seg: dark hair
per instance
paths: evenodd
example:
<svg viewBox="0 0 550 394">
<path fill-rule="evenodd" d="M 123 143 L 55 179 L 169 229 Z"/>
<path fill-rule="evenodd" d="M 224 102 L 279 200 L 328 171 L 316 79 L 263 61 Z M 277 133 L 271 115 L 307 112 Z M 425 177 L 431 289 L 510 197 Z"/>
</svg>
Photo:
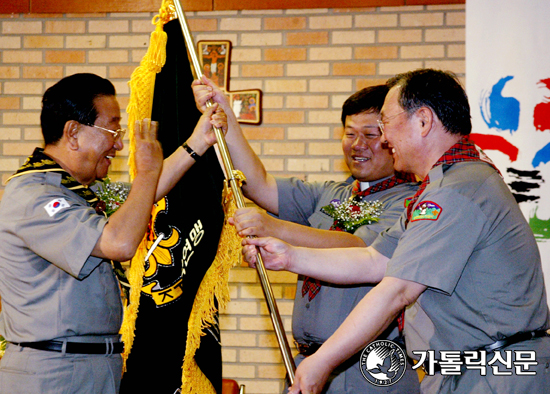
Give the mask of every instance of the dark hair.
<svg viewBox="0 0 550 394">
<path fill-rule="evenodd" d="M 400 86 L 399 104 L 410 114 L 419 108 L 425 106 L 431 108 L 448 132 L 452 134 L 469 135 L 472 129 L 471 122 L 470 109 L 467 96 L 465 91 L 455 74 L 433 69 L 421 69 L 399 74 L 387 81 L 386 85 L 391 89 L 395 86 Z"/>
<path fill-rule="evenodd" d="M 365 112 L 374 112 L 379 113 L 384 103 L 385 96 L 390 89 L 385 85 L 379 85 L 367 87 L 353 94 L 344 102 L 341 116 L 342 124 L 345 126 L 346 117 L 349 116 Z"/>
<path fill-rule="evenodd" d="M 115 88 L 111 82 L 94 74 L 84 73 L 69 76 L 62 79 L 46 90 L 42 100 L 42 109 L 40 118 L 43 137 L 46 145 L 55 143 L 61 139 L 66 121 L 74 120 L 86 125 L 94 124 L 98 115 L 93 101 L 98 97 L 103 96 L 116 96 Z"/>
</svg>

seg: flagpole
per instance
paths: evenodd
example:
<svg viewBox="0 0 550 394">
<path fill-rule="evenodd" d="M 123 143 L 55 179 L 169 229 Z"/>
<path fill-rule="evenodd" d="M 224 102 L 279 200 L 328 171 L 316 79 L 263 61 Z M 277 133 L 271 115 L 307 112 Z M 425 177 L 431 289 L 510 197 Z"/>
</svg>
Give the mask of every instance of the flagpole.
<svg viewBox="0 0 550 394">
<path fill-rule="evenodd" d="M 284 328 L 262 258 L 258 251 L 256 268 L 264 294 L 285 367 L 291 386 L 294 382 L 295 370 L 296 369 Z M 224 135 L 221 129 L 214 127 L 216 138 L 226 173 L 229 178 L 229 182 L 238 208 L 245 208 L 245 202 L 242 191 L 236 178 L 234 169 Z M 187 48 L 193 66 L 195 78 L 199 79 L 203 75 L 196 51 L 194 41 L 190 32 L 187 21 L 179 0 L 173 0 L 178 18 L 180 23 Z M 214 104 L 211 99 L 207 103 L 208 108 Z"/>
</svg>

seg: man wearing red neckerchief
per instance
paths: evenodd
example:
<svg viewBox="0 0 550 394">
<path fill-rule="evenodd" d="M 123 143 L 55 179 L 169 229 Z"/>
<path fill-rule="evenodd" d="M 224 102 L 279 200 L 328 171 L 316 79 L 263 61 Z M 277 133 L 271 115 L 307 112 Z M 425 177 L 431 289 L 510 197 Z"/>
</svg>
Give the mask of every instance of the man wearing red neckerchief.
<svg viewBox="0 0 550 394">
<path fill-rule="evenodd" d="M 396 224 L 381 234 L 369 248 L 324 250 L 296 248 L 270 238 L 246 240 L 246 258 L 252 266 L 256 260 L 254 246 L 260 246 L 267 269 L 282 269 L 341 284 L 371 281 L 381 281 L 359 304 L 335 333 L 315 354 L 304 361 L 297 370 L 295 383 L 288 393 L 319 393 L 330 371 L 375 338 L 380 331 L 406 307 L 404 335 L 409 355 L 416 359 L 430 350 L 432 366 L 420 385 L 423 393 L 507 393 L 546 392 L 550 386 L 550 374 L 545 372 L 550 360 L 549 315 L 539 253 L 533 234 L 498 171 L 468 139 L 471 129 L 469 106 L 465 92 L 454 75 L 426 68 L 398 75 L 386 83 L 390 89 L 381 112 L 380 125 L 393 154 L 396 170 L 414 173 L 424 184 Z M 444 373 L 446 352 L 457 352 L 455 373 Z M 528 354 L 536 358 L 530 366 L 521 363 L 521 358 Z M 473 350 L 480 359 L 476 364 L 469 356 Z"/>
<path fill-rule="evenodd" d="M 234 223 L 241 236 L 275 236 L 295 245 L 313 247 L 364 247 L 372 242 L 380 232 L 397 221 L 405 205 L 405 200 L 416 194 L 417 182 L 412 174 L 394 174 L 392 154 L 381 142 L 381 135 L 377 121 L 388 89 L 384 84 L 365 88 L 353 94 L 344 102 L 341 119 L 343 127 L 342 146 L 345 161 L 352 175 L 347 181 L 306 182 L 296 178 L 275 177 L 267 172 L 242 135 L 231 130 L 227 137 L 228 145 L 236 167 L 245 173 L 247 180 L 243 188 L 245 195 L 263 208 L 277 216 L 272 216 L 256 208 L 239 208 L 234 217 Z M 319 282 L 315 279 L 299 277 L 294 304 L 292 321 L 293 335 L 300 353 L 294 358 L 297 364 L 315 352 L 335 331 L 359 301 L 375 285 L 363 282 L 353 286 L 342 286 Z M 418 374 L 409 368 L 399 383 L 390 387 L 377 387 L 366 381 L 359 368 L 360 351 L 333 372 L 324 388 L 324 394 L 419 393 Z M 351 199 L 357 202 L 381 202 L 381 212 L 377 222 L 363 225 L 353 231 L 327 231 L 338 229 L 334 224 L 334 218 L 322 210 L 334 200 L 346 203 Z M 393 322 L 379 338 L 402 341 L 397 322 Z M 231 111 L 223 101 L 225 96 L 213 85 L 215 97 L 226 112 Z M 197 94 L 209 93 L 208 86 L 197 83 L 193 84 Z"/>
</svg>

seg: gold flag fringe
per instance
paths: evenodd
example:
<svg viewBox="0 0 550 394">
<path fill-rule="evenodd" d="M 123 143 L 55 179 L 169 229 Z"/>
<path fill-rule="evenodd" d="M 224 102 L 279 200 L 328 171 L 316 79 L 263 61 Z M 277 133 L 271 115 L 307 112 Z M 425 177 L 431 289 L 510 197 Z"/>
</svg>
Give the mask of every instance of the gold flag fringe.
<svg viewBox="0 0 550 394">
<path fill-rule="evenodd" d="M 224 223 L 215 259 L 205 275 L 197 292 L 188 323 L 188 329 L 185 354 L 182 369 L 182 394 L 216 394 L 214 387 L 197 365 L 194 357 L 197 350 L 200 346 L 200 337 L 205 335 L 203 329 L 215 324 L 216 306 L 216 300 L 220 309 L 225 307 L 230 300 L 228 282 L 230 269 L 239 262 L 241 240 L 234 227 L 227 222 L 228 218 L 233 216 L 237 208 L 231 190 L 224 180 L 224 190 L 222 196 L 222 200 L 225 216 Z M 239 179 L 244 179 L 242 172 Z"/>
<path fill-rule="evenodd" d="M 127 306 L 125 307 L 123 321 L 120 332 L 124 346 L 124 351 L 122 355 L 123 359 L 123 373 L 126 372 L 126 363 L 132 348 L 135 336 L 135 325 L 139 307 L 141 292 L 141 288 L 143 284 L 143 276 L 145 271 L 144 267 L 144 263 L 147 252 L 143 240 L 132 260 L 130 268 L 127 271 L 127 275 L 131 290 Z"/>
</svg>

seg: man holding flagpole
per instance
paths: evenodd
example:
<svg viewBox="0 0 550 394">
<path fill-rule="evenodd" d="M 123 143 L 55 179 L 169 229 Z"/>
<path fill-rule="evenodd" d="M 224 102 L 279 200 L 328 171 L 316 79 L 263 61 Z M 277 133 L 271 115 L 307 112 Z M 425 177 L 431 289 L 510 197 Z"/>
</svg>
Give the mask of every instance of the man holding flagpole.
<svg viewBox="0 0 550 394">
<path fill-rule="evenodd" d="M 245 258 L 254 266 L 258 246 L 267 269 L 286 270 L 339 283 L 380 282 L 358 305 L 336 332 L 321 348 L 298 367 L 295 382 L 289 393 L 320 393 L 331 370 L 369 343 L 405 308 L 405 338 L 409 355 L 425 367 L 426 373 L 421 385 L 423 393 L 545 393 L 550 385 L 550 339 L 547 332 L 550 322 L 539 252 L 532 232 L 497 169 L 469 139 L 471 129 L 469 105 L 465 92 L 454 75 L 430 69 L 422 69 L 398 75 L 387 82 L 389 90 L 379 120 L 384 139 L 392 149 L 396 170 L 411 171 L 424 181 L 397 224 L 379 235 L 369 248 L 327 249 L 296 248 L 273 238 L 245 239 Z"/>
<path fill-rule="evenodd" d="M 377 119 L 388 90 L 385 85 L 368 87 L 350 96 L 344 104 L 341 118 L 344 129 L 342 144 L 344 157 L 352 175 L 346 182 L 305 182 L 297 179 L 275 177 L 265 171 L 262 163 L 249 146 L 240 129 L 232 120 L 233 116 L 224 95 L 211 81 L 204 79 L 203 84 L 196 81 L 192 84 L 200 102 L 213 95 L 227 113 L 231 125 L 227 140 L 236 168 L 243 171 L 247 179 L 243 188 L 245 195 L 277 217 L 269 215 L 257 208 L 240 208 L 231 220 L 241 236 L 274 236 L 298 246 L 319 247 L 363 247 L 371 243 L 379 232 L 394 224 L 404 209 L 406 199 L 413 196 L 417 188 L 414 177 L 409 174 L 393 172 L 393 159 L 389 150 L 383 146 Z M 294 338 L 300 352 L 295 359 L 298 364 L 311 355 L 328 339 L 373 285 L 364 283 L 353 286 L 340 286 L 299 276 L 292 320 Z M 359 367 L 360 352 L 332 373 L 324 392 L 330 394 L 351 393 L 416 393 L 419 389 L 418 374 L 409 367 L 398 383 L 389 387 L 376 387 L 364 378 Z M 403 343 L 396 319 L 380 337 Z M 355 208 L 354 215 L 346 221 L 336 220 L 334 210 L 338 206 Z"/>
</svg>

